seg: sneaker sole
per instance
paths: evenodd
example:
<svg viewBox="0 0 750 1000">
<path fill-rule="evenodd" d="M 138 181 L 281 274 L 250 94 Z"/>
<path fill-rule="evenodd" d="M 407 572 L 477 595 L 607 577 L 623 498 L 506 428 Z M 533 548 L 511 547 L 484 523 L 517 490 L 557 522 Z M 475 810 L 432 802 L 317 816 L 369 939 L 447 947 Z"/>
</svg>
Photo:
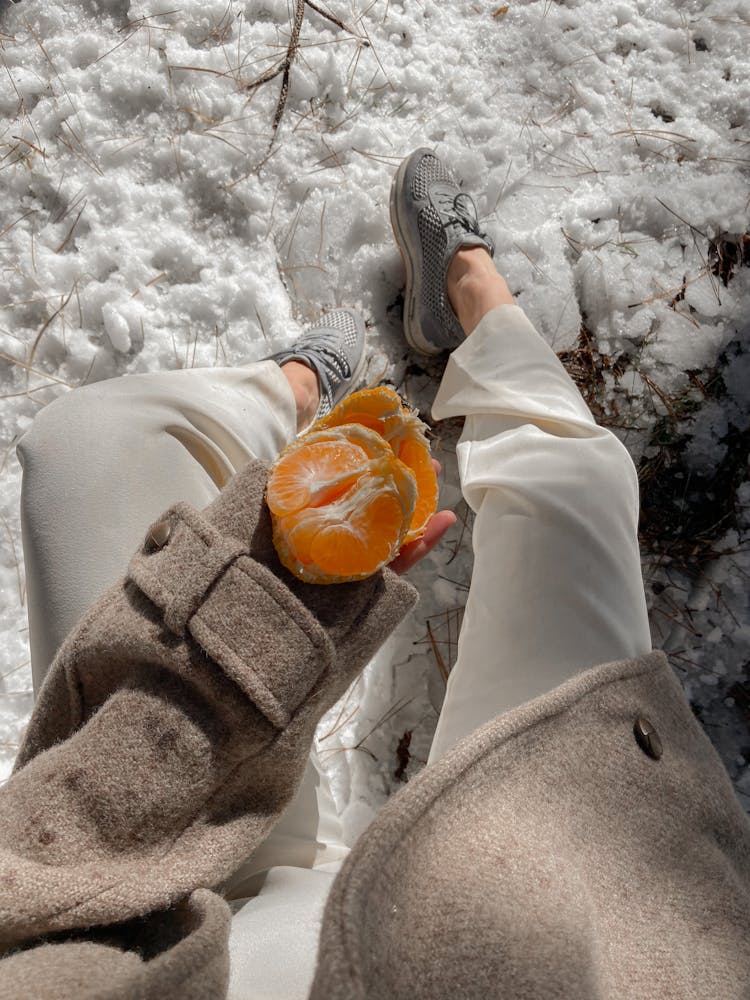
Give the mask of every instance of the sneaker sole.
<svg viewBox="0 0 750 1000">
<path fill-rule="evenodd" d="M 425 338 L 421 328 L 420 307 L 422 290 L 421 279 L 421 243 L 418 231 L 414 233 L 410 231 L 407 221 L 400 216 L 399 204 L 403 196 L 406 171 L 411 160 L 410 156 L 401 163 L 393 179 L 390 196 L 390 217 L 395 239 L 403 260 L 406 278 L 404 297 L 403 329 L 405 338 L 409 346 L 422 354 L 434 356 L 442 354 L 446 348 L 440 347 Z"/>
</svg>

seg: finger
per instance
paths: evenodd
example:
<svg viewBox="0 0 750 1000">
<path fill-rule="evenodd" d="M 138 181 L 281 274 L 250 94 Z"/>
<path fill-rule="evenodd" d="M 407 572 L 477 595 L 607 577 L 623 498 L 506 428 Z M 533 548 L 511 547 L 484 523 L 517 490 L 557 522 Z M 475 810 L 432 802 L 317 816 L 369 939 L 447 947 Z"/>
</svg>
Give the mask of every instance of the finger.
<svg viewBox="0 0 750 1000">
<path fill-rule="evenodd" d="M 419 539 L 402 547 L 398 556 L 389 564 L 389 568 L 400 575 L 406 572 L 425 556 L 431 549 L 435 547 L 449 529 L 455 524 L 457 519 L 455 513 L 449 510 L 442 510 L 433 515 L 426 527 L 424 535 Z"/>
</svg>

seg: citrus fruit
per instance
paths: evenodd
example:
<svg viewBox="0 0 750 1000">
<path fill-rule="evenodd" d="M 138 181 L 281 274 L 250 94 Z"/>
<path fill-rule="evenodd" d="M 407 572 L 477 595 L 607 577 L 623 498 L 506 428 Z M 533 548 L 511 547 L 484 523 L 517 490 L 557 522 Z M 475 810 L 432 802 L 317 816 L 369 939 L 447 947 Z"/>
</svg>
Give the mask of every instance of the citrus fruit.
<svg viewBox="0 0 750 1000">
<path fill-rule="evenodd" d="M 266 498 L 272 516 L 274 545 L 281 561 L 296 577 L 310 583 L 332 583 L 363 579 L 391 561 L 403 545 L 420 537 L 437 505 L 438 486 L 423 422 L 405 406 L 395 391 L 380 387 L 352 394 L 283 451 L 269 473 Z"/>
<path fill-rule="evenodd" d="M 327 416 L 322 418 L 315 424 L 313 429 L 334 427 L 344 424 L 356 423 L 373 429 L 389 444 L 396 457 L 407 466 L 415 477 L 417 489 L 417 502 L 404 540 L 404 544 L 421 537 L 430 518 L 436 509 L 438 500 L 438 483 L 431 456 L 430 447 L 425 431 L 426 426 L 416 413 L 406 407 L 398 393 L 386 387 L 377 387 L 360 391 L 347 396 Z"/>
</svg>

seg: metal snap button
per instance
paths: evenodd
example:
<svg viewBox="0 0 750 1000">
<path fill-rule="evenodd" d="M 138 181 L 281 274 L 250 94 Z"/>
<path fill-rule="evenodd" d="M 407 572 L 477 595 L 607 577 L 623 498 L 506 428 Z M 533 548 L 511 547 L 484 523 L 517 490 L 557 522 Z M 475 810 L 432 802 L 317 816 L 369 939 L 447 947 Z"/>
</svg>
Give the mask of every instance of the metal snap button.
<svg viewBox="0 0 750 1000">
<path fill-rule="evenodd" d="M 660 759 L 663 753 L 663 749 L 661 740 L 653 725 L 648 719 L 642 717 L 637 719 L 634 725 L 634 732 L 635 738 L 639 746 L 647 755 L 656 760 Z"/>
<path fill-rule="evenodd" d="M 167 543 L 171 535 L 172 527 L 170 521 L 165 519 L 157 523 L 150 531 L 146 540 L 146 547 L 151 551 L 157 550 L 163 548 Z"/>
</svg>

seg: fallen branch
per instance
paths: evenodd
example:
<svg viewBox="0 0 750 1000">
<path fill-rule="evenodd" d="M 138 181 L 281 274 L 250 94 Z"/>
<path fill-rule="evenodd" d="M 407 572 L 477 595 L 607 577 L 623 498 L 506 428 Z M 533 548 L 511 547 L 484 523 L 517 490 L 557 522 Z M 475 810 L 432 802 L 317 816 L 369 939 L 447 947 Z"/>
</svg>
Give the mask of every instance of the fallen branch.
<svg viewBox="0 0 750 1000">
<path fill-rule="evenodd" d="M 342 30 L 347 32 L 358 38 L 361 44 L 368 47 L 370 43 L 361 39 L 339 19 L 324 10 L 311 0 L 295 0 L 295 9 L 290 40 L 283 61 L 278 65 L 267 70 L 257 79 L 246 85 L 246 90 L 253 90 L 282 74 L 282 84 L 272 123 L 272 135 L 270 145 L 273 145 L 287 102 L 291 69 L 299 48 L 299 39 L 304 18 L 305 9 L 306 5 Z"/>
</svg>

